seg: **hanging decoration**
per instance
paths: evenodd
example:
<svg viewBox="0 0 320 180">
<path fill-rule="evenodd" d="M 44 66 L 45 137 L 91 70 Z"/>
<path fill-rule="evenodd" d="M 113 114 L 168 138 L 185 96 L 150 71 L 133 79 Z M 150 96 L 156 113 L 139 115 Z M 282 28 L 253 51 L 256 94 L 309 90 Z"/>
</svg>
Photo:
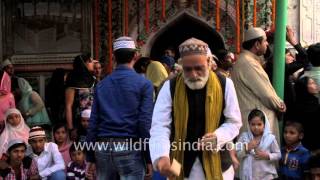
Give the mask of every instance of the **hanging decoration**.
<svg viewBox="0 0 320 180">
<path fill-rule="evenodd" d="M 270 29 L 275 30 L 275 26 L 276 22 L 275 23 L 276 17 L 276 0 L 272 0 L 272 28 Z"/>
<path fill-rule="evenodd" d="M 263 16 L 264 14 L 263 20 L 264 18 L 264 26 L 265 30 L 270 30 L 272 25 L 272 0 L 265 0 L 263 4 L 262 2 L 259 3 L 262 3 L 264 12 Z M 260 7 L 260 5 L 257 6 Z"/>
<path fill-rule="evenodd" d="M 100 23 L 99 18 L 99 4 L 100 4 L 99 0 L 95 0 L 94 3 L 94 10 L 93 14 L 94 18 L 94 58 L 97 60 L 99 60 L 99 41 L 100 37 L 99 26 L 99 21 Z"/>
<path fill-rule="evenodd" d="M 256 0 L 253 0 L 253 26 L 256 27 L 257 25 L 257 4 Z"/>
<path fill-rule="evenodd" d="M 128 0 L 124 0 L 124 35 L 127 36 L 128 36 L 129 26 L 129 20 L 128 22 L 129 16 L 129 12 L 128 14 L 129 9 L 128 6 L 129 8 L 128 2 L 129 4 Z"/>
<path fill-rule="evenodd" d="M 108 40 L 109 56 L 109 61 L 107 71 L 107 73 L 111 73 L 112 71 L 113 64 L 112 63 L 112 0 L 108 0 L 107 10 L 108 14 Z"/>
<path fill-rule="evenodd" d="M 166 0 L 162 0 L 161 5 L 162 9 L 161 18 L 162 21 L 165 21 L 166 17 Z"/>
<path fill-rule="evenodd" d="M 137 23 L 136 21 L 137 25 L 137 32 L 138 36 L 137 37 L 137 42 L 139 40 L 140 30 L 140 0 L 137 0 L 136 16 Z"/>
<path fill-rule="evenodd" d="M 149 5 L 149 0 L 146 0 L 145 3 L 145 30 L 148 35 L 150 29 L 149 24 L 149 16 L 150 12 Z"/>
<path fill-rule="evenodd" d="M 197 4 L 198 10 L 198 16 L 202 16 L 202 0 L 198 0 L 197 3 L 198 1 L 198 6 Z"/>
<path fill-rule="evenodd" d="M 152 31 L 156 31 L 158 18 L 159 17 L 158 14 L 159 16 L 158 11 L 158 7 L 157 9 L 158 5 L 158 0 L 154 0 L 154 5 L 153 20 L 153 24 Z"/>
<path fill-rule="evenodd" d="M 216 30 L 219 31 L 220 31 L 221 28 L 220 23 L 220 0 L 216 0 Z"/>
<path fill-rule="evenodd" d="M 241 27 L 240 22 L 240 0 L 236 0 L 236 53 L 240 53 L 241 36 L 240 29 L 241 28 L 240 25 Z"/>
</svg>

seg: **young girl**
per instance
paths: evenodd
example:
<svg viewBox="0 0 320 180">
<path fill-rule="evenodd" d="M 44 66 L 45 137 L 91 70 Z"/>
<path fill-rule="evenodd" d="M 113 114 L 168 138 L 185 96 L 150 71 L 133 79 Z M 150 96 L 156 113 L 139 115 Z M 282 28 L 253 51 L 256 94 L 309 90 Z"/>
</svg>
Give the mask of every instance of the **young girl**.
<svg viewBox="0 0 320 180">
<path fill-rule="evenodd" d="M 243 144 L 242 148 L 237 149 L 237 154 L 241 162 L 240 169 L 240 180 L 270 180 L 278 177 L 276 169 L 275 164 L 281 157 L 280 149 L 276 140 L 275 136 L 271 134 L 270 127 L 268 120 L 263 112 L 257 109 L 253 109 L 250 113 L 248 117 L 249 125 L 250 128 L 248 132 L 245 132 L 240 135 L 238 143 L 239 145 L 239 142 Z"/>
<path fill-rule="evenodd" d="M 65 165 L 67 165 L 71 160 L 69 152 L 70 147 L 72 144 L 69 140 L 67 128 L 64 124 L 57 124 L 53 129 L 53 133 L 54 141 L 58 146 L 58 148 L 65 162 Z"/>
<path fill-rule="evenodd" d="M 0 160 L 2 157 L 3 153 L 6 153 L 8 146 L 8 142 L 11 140 L 16 139 L 20 139 L 24 141 L 26 143 L 28 142 L 29 132 L 30 128 L 26 125 L 24 120 L 19 110 L 12 108 L 13 109 L 8 109 L 5 114 L 5 128 L 1 135 L 0 136 Z"/>
</svg>

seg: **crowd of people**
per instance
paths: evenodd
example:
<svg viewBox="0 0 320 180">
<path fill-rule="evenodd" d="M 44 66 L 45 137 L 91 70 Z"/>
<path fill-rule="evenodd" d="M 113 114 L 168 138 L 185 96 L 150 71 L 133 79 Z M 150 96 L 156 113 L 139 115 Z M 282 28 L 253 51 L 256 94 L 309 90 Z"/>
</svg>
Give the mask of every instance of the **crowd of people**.
<svg viewBox="0 0 320 180">
<path fill-rule="evenodd" d="M 140 57 L 133 38 L 124 36 L 116 39 L 113 44 L 113 51 L 115 66 L 113 72 L 103 77 L 101 64 L 86 53 L 74 57 L 72 72 L 56 68 L 46 88 L 45 100 L 34 90 L 26 79 L 15 75 L 14 66 L 9 59 L 2 62 L 0 76 L 0 180 L 54 179 L 106 179 L 110 180 L 125 179 L 155 179 L 224 180 L 301 179 L 320 179 L 320 140 L 316 138 L 319 134 L 315 125 L 320 116 L 320 43 L 311 45 L 306 49 L 297 41 L 291 28 L 287 26 L 287 40 L 294 48 L 287 48 L 284 60 L 273 59 L 273 32 L 268 32 L 256 27 L 245 30 L 241 54 L 235 55 L 225 49 L 210 49 L 206 42 L 191 37 L 178 45 L 179 53 L 175 53 L 175 47 L 168 47 L 160 58 Z M 271 83 L 274 61 L 285 61 L 285 78 L 284 99 L 279 98 Z M 279 121 L 283 121 L 284 127 L 279 130 Z"/>
</svg>

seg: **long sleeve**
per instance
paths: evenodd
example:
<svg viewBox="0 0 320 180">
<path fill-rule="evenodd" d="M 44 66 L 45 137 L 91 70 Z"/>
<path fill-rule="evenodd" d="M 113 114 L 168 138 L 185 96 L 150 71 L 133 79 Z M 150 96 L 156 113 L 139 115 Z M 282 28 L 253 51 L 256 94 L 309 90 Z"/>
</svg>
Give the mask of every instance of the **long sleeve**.
<svg viewBox="0 0 320 180">
<path fill-rule="evenodd" d="M 139 122 L 138 120 L 139 126 L 139 133 L 142 138 L 149 138 L 150 136 L 150 130 L 152 118 L 153 102 L 153 87 L 151 83 L 151 82 L 148 81 L 148 83 L 146 83 L 143 89 L 142 96 L 141 104 L 139 107 Z"/>
<path fill-rule="evenodd" d="M 139 107 L 139 121 L 138 119 L 139 127 L 139 134 L 141 139 L 145 140 L 148 138 L 150 138 L 150 131 L 152 119 L 153 103 L 153 87 L 150 81 L 147 83 L 146 83 L 144 87 L 143 86 L 141 105 Z M 149 148 L 149 147 L 146 146 L 146 149 L 143 150 L 144 157 L 147 163 L 151 163 Z"/>
<path fill-rule="evenodd" d="M 9 107 L 12 108 L 16 108 L 15 100 L 13 95 L 11 92 L 9 95 Z"/>
<path fill-rule="evenodd" d="M 166 156 L 164 157 L 169 157 L 170 149 L 170 131 L 172 119 L 171 113 L 172 111 L 172 101 L 170 91 L 170 81 L 166 81 L 160 91 L 156 101 L 153 113 L 152 119 L 152 123 L 150 133 L 151 136 L 149 145 L 151 158 L 152 161 L 154 166 L 156 166 L 156 161 L 161 157 Z"/>
<path fill-rule="evenodd" d="M 39 172 L 39 175 L 42 177 L 46 177 L 50 176 L 53 172 L 55 172 L 59 170 L 64 170 L 65 168 L 65 164 L 61 154 L 58 149 L 58 147 L 57 145 L 53 143 L 49 143 L 48 149 L 51 154 L 52 161 L 52 165 L 50 167 L 46 168 Z"/>
<path fill-rule="evenodd" d="M 96 88 L 94 94 L 93 104 L 90 117 L 88 129 L 87 130 L 86 143 L 93 143 L 96 141 L 97 131 L 97 126 L 99 111 L 99 103 L 98 92 Z M 86 155 L 86 160 L 89 162 L 95 162 L 94 151 L 90 150 L 89 150 Z"/>
<path fill-rule="evenodd" d="M 44 108 L 44 104 L 43 101 L 39 95 L 39 94 L 33 91 L 30 96 L 33 106 L 27 111 L 29 112 L 31 116 L 35 115 L 36 113 L 40 111 Z"/>
<path fill-rule="evenodd" d="M 231 79 L 227 78 L 226 79 L 226 83 L 224 99 L 225 97 L 225 107 L 223 111 L 223 113 L 225 117 L 225 121 L 214 133 L 217 137 L 217 146 L 221 148 L 226 143 L 233 140 L 239 133 L 239 131 L 242 125 L 241 114 L 237 97 L 234 85 Z"/>
<path fill-rule="evenodd" d="M 270 161 L 277 161 L 281 159 L 281 151 L 278 144 L 276 139 L 275 138 L 273 142 L 272 142 L 269 155 Z"/>
<path fill-rule="evenodd" d="M 260 99 L 261 103 L 268 108 L 274 110 L 278 110 L 281 105 L 282 100 L 278 97 L 267 75 L 259 63 L 248 63 L 246 67 L 244 67 L 241 80 L 246 84 L 247 88 L 259 99 Z"/>
<path fill-rule="evenodd" d="M 291 63 L 286 65 L 286 73 L 290 75 L 292 74 L 301 68 L 303 68 L 307 66 L 309 62 L 308 57 L 307 59 L 307 54 L 304 48 L 303 49 L 300 43 L 294 46 L 298 53 L 296 56 L 296 61 L 295 61 Z"/>
</svg>

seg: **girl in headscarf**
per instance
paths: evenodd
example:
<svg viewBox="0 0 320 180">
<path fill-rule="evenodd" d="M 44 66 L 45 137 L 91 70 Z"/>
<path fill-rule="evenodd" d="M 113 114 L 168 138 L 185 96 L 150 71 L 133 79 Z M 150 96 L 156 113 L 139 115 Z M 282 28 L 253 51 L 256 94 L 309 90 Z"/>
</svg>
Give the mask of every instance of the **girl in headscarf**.
<svg viewBox="0 0 320 180">
<path fill-rule="evenodd" d="M 319 138 L 313 138 L 319 136 L 319 129 L 314 125 L 318 123 L 316 121 L 320 116 L 320 106 L 318 98 L 316 96 L 319 92 L 319 88 L 316 83 L 312 78 L 306 76 L 296 81 L 294 88 L 295 88 L 296 97 L 296 101 L 294 107 L 294 114 L 293 118 L 297 119 L 293 119 L 299 122 L 303 125 L 305 131 L 304 136 L 302 143 L 305 147 L 311 151 L 315 150 L 320 149 L 320 142 Z"/>
<path fill-rule="evenodd" d="M 66 107 L 66 116 L 67 126 L 70 132 L 70 139 L 74 141 L 77 137 L 76 128 L 78 128 L 80 124 L 80 116 L 83 109 L 91 108 L 93 100 L 93 89 L 95 80 L 92 74 L 94 70 L 94 62 L 97 62 L 92 59 L 90 53 L 81 55 L 75 57 L 73 64 L 73 70 L 69 74 L 67 78 L 66 85 L 66 89 L 65 93 L 66 97 L 65 103 Z"/>
<path fill-rule="evenodd" d="M 237 150 L 237 154 L 241 162 L 240 169 L 240 180 L 267 180 L 274 179 L 278 177 L 276 169 L 276 162 L 281 158 L 281 154 L 280 149 L 275 137 L 271 132 L 269 123 L 267 118 L 264 112 L 257 109 L 255 109 L 250 112 L 248 119 L 250 128 L 248 132 L 245 132 L 240 135 L 237 145 L 241 144 L 241 147 L 236 149 Z"/>
<path fill-rule="evenodd" d="M 70 142 L 68 135 L 67 126 L 66 128 L 65 124 L 57 124 L 53 129 L 53 134 L 52 134 L 54 142 L 58 145 L 59 152 L 60 152 L 65 162 L 66 167 L 71 160 L 69 151 L 71 144 L 72 146 L 72 142 Z"/>
<path fill-rule="evenodd" d="M 26 143 L 28 143 L 29 132 L 30 128 L 26 125 L 24 120 L 19 110 L 13 108 L 7 110 L 5 116 L 5 128 L 3 132 L 0 136 L 0 159 L 1 159 L 3 154 L 6 153 L 9 141 L 15 139 L 20 139 L 22 140 Z"/>
<path fill-rule="evenodd" d="M 11 79 L 9 75 L 4 71 L 0 71 L 0 80 L 1 78 L 0 87 L 0 134 L 1 134 L 4 128 L 5 120 L 4 116 L 6 111 L 11 108 L 15 108 L 15 102 L 13 94 L 11 92 Z"/>
<path fill-rule="evenodd" d="M 27 81 L 23 78 L 18 78 L 18 86 L 20 88 L 16 90 L 21 97 L 18 106 L 20 110 L 24 116 L 29 127 L 40 126 L 47 130 L 51 124 L 51 123 L 44 105 L 44 103 L 42 99 L 38 93 L 34 91 L 28 81 Z"/>
</svg>

